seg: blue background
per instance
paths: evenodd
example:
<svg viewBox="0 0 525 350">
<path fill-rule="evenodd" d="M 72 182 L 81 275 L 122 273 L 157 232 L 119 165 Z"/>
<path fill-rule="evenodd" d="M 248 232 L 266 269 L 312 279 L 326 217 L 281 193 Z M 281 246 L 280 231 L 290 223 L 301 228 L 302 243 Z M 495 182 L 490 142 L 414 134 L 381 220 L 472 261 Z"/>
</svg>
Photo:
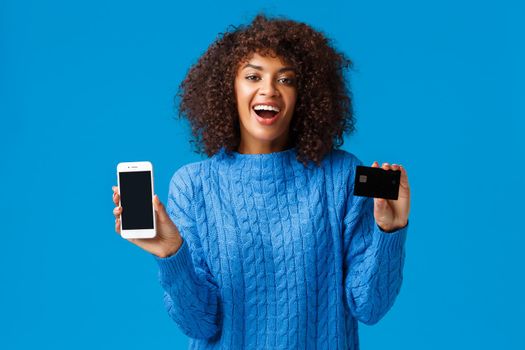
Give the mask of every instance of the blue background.
<svg viewBox="0 0 525 350">
<path fill-rule="evenodd" d="M 362 349 L 524 349 L 525 286 L 523 252 L 525 242 L 524 215 L 524 102 L 524 8 L 515 1 L 371 1 L 356 3 L 326 1 L 309 5 L 301 1 L 285 2 L 177 2 L 33 1 L 0 1 L 0 126 L 1 226 L 0 349 L 99 349 L 186 348 L 187 338 L 172 322 L 162 304 L 162 291 L 157 279 L 157 267 L 151 256 L 115 234 L 111 185 L 116 184 L 116 166 L 119 161 L 151 160 L 155 168 L 155 191 L 166 201 L 169 179 L 180 166 L 202 158 L 191 151 L 187 124 L 176 120 L 172 98 L 188 69 L 227 25 L 246 23 L 260 10 L 306 22 L 327 34 L 356 63 L 351 79 L 359 131 L 347 139 L 344 147 L 369 164 L 374 161 L 404 164 L 407 169 L 412 192 L 411 218 L 404 283 L 396 304 L 377 326 L 360 326 Z"/>
</svg>

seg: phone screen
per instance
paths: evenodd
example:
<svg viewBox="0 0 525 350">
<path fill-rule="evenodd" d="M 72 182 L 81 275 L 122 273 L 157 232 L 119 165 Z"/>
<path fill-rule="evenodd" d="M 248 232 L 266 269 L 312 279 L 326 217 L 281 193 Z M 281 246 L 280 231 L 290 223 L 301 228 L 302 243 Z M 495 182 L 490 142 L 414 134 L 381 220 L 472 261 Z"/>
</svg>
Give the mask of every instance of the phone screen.
<svg viewBox="0 0 525 350">
<path fill-rule="evenodd" d="M 122 214 L 122 229 L 126 230 L 147 229 L 153 229 L 153 208 L 151 186 L 151 171 L 138 171 L 136 172 L 119 172 L 120 191 L 121 205 L 123 209 Z"/>
</svg>

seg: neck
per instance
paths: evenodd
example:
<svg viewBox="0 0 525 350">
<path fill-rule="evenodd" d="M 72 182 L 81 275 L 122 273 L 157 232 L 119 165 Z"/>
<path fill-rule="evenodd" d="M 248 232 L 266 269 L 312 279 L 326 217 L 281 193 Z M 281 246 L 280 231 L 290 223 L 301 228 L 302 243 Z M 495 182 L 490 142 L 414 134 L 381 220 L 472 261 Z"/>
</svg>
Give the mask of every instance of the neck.
<svg viewBox="0 0 525 350">
<path fill-rule="evenodd" d="M 245 154 L 265 154 L 279 152 L 283 151 L 290 148 L 291 146 L 288 139 L 278 140 L 273 141 L 269 142 L 247 142 L 242 139 L 238 148 L 238 153 Z"/>
</svg>

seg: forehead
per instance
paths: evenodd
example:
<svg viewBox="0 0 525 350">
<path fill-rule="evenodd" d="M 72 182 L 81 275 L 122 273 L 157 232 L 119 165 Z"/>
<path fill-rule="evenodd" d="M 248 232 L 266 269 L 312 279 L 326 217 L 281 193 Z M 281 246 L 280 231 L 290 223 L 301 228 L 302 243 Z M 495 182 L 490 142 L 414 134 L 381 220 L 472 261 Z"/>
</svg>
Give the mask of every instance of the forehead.
<svg viewBox="0 0 525 350">
<path fill-rule="evenodd" d="M 248 67 L 257 66 L 264 70 L 272 70 L 276 69 L 277 70 L 284 67 L 289 67 L 292 65 L 286 61 L 283 57 L 277 56 L 275 54 L 271 53 L 266 54 L 262 55 L 258 53 L 253 53 L 240 62 L 239 69 L 245 69 L 248 64 L 251 65 Z"/>
</svg>

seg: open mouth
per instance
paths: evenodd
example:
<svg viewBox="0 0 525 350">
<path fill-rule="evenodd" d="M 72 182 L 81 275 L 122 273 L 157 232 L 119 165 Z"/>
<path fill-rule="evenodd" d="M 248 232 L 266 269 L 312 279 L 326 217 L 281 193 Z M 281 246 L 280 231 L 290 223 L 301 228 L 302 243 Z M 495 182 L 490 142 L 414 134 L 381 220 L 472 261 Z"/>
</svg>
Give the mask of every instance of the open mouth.
<svg viewBox="0 0 525 350">
<path fill-rule="evenodd" d="M 255 110 L 255 112 L 259 117 L 264 118 L 270 119 L 274 117 L 279 113 L 275 111 L 263 110 Z"/>
<path fill-rule="evenodd" d="M 261 118 L 266 119 L 271 119 L 275 117 L 276 117 L 276 115 L 280 113 L 281 109 L 275 105 L 257 104 L 251 109 Z"/>
</svg>

